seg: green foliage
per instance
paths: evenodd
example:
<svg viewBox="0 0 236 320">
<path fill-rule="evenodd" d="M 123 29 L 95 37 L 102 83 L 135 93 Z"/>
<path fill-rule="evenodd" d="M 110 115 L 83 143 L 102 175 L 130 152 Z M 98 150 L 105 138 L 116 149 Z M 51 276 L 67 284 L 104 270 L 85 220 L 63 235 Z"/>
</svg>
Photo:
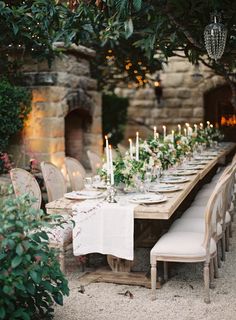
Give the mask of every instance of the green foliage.
<svg viewBox="0 0 236 320">
<path fill-rule="evenodd" d="M 14 134 L 20 131 L 23 127 L 24 121 L 31 109 L 31 95 L 28 90 L 24 88 L 15 86 L 11 84 L 5 79 L 0 79 L 0 152 L 5 151 L 7 146 L 9 142 L 9 138 Z"/>
<path fill-rule="evenodd" d="M 66 279 L 60 269 L 54 250 L 49 248 L 48 243 L 48 235 L 42 228 L 47 225 L 43 220 L 43 212 L 32 208 L 30 199 L 26 196 L 22 196 L 15 199 L 9 198 L 0 202 L 0 304 L 0 319 L 52 319 L 53 315 L 53 303 L 63 305 L 63 295 L 68 295 L 69 291 Z"/>
<path fill-rule="evenodd" d="M 236 1 L 226 0 L 212 0 L 208 1 L 202 0 L 117 0 L 82 0 L 72 1 L 38 0 L 16 1 L 0 1 L 0 26 L 1 30 L 0 39 L 1 44 L 0 59 L 0 70 L 14 69 L 19 61 L 23 62 L 24 55 L 29 54 L 38 59 L 48 59 L 49 64 L 59 52 L 54 46 L 54 42 L 63 41 L 67 47 L 72 43 L 81 44 L 95 49 L 97 54 L 93 68 L 93 74 L 100 82 L 102 88 L 110 79 L 113 84 L 109 87 L 114 88 L 116 83 L 122 80 L 136 82 L 137 86 L 144 85 L 148 80 L 151 73 L 161 68 L 162 62 L 166 62 L 170 56 L 180 55 L 187 58 L 190 62 L 195 63 L 201 61 L 210 67 L 218 74 L 225 76 L 235 68 L 236 36 L 235 20 L 236 12 Z M 216 62 L 207 57 L 203 37 L 205 26 L 210 23 L 210 14 L 215 10 L 222 13 L 222 21 L 228 29 L 228 34 L 225 52 L 221 60 Z M 10 60 L 8 56 L 10 50 L 18 51 L 18 55 L 15 60 Z M 132 68 L 126 68 L 128 60 L 132 63 Z M 108 55 L 110 49 L 112 54 Z"/>
<path fill-rule="evenodd" d="M 18 52 L 17 63 L 22 62 L 23 55 L 28 54 L 39 60 L 47 59 L 50 63 L 57 53 L 54 47 L 54 42 L 59 41 L 63 41 L 67 44 L 70 43 L 74 35 L 69 28 L 70 18 L 70 12 L 64 5 L 58 4 L 53 0 L 28 0 L 26 1 L 0 1 L 0 24 L 1 32 L 0 37 L 1 49 L 0 70 L 6 72 L 6 66 L 5 62 L 8 61 L 8 54 L 16 51 Z M 13 66 L 8 63 L 8 68 Z"/>
<path fill-rule="evenodd" d="M 123 140 L 124 136 L 124 131 L 126 123 L 127 117 L 128 99 L 126 98 L 119 97 L 114 94 L 110 95 L 103 95 L 102 108 L 102 119 L 103 131 L 103 135 L 109 135 L 109 140 L 113 146 L 117 146 L 119 142 Z"/>
</svg>

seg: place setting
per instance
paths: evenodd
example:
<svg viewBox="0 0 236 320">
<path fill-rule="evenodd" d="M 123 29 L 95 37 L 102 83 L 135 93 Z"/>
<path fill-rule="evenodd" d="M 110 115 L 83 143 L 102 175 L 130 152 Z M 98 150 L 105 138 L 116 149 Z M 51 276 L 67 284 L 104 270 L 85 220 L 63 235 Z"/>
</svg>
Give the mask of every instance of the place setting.
<svg viewBox="0 0 236 320">
<path fill-rule="evenodd" d="M 161 203 L 167 201 L 167 197 L 165 195 L 150 193 L 147 193 L 143 194 L 138 194 L 129 198 L 128 200 L 130 203 L 139 204 L 156 204 Z"/>
<path fill-rule="evenodd" d="M 164 184 L 157 184 L 153 185 L 149 188 L 149 192 L 162 193 L 166 193 L 178 191 L 182 190 L 182 187 L 178 185 L 172 184 L 166 184 L 162 183 Z"/>
<path fill-rule="evenodd" d="M 65 194 L 64 197 L 68 199 L 75 200 L 85 200 L 101 198 L 106 196 L 106 193 L 101 191 L 93 190 L 88 190 L 84 189 L 86 190 L 77 191 L 73 191 Z"/>
<path fill-rule="evenodd" d="M 176 170 L 171 172 L 172 175 L 177 176 L 183 176 L 194 175 L 198 173 L 196 170 L 187 169 L 183 169 L 179 168 L 180 169 L 176 169 Z"/>
</svg>

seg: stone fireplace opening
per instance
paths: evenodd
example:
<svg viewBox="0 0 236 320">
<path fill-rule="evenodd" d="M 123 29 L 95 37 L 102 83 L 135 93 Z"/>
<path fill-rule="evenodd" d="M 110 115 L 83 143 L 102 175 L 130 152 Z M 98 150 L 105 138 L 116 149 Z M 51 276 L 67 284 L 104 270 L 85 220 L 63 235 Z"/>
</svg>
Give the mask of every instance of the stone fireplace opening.
<svg viewBox="0 0 236 320">
<path fill-rule="evenodd" d="M 75 158 L 80 161 L 85 166 L 86 158 L 85 141 L 86 137 L 85 134 L 88 130 L 91 125 L 92 121 L 92 117 L 87 110 L 81 109 L 77 109 L 70 112 L 65 118 L 65 155 Z"/>
<path fill-rule="evenodd" d="M 236 141 L 236 113 L 234 108 L 231 102 L 232 95 L 230 87 L 228 85 L 224 85 L 213 89 L 209 91 L 204 94 L 205 121 L 209 121 L 221 129 L 225 137 L 224 140 L 227 141 Z"/>
</svg>

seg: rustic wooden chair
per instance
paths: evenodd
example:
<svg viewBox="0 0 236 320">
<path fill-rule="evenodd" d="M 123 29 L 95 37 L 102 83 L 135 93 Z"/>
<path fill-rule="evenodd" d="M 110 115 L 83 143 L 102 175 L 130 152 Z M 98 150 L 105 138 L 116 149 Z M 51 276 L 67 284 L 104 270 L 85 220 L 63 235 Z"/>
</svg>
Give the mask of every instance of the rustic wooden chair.
<svg viewBox="0 0 236 320">
<path fill-rule="evenodd" d="M 213 272 L 210 273 L 210 263 L 213 271 L 213 261 L 216 262 L 217 248 L 215 238 L 217 231 L 217 218 L 219 209 L 221 205 L 222 189 L 228 181 L 228 175 L 222 179 L 213 192 L 207 204 L 205 211 L 205 228 L 204 233 L 192 232 L 168 232 L 160 238 L 150 252 L 151 266 L 151 278 L 152 296 L 154 300 L 156 296 L 157 261 L 164 261 L 164 276 L 166 280 L 168 279 L 167 268 L 167 262 L 187 262 L 191 263 L 195 262 L 204 262 L 204 266 L 205 302 L 209 304 L 210 300 L 209 286 L 213 279 Z"/>
<path fill-rule="evenodd" d="M 87 153 L 89 160 L 92 172 L 92 174 L 96 175 L 97 174 L 97 170 L 102 167 L 102 161 L 101 159 L 96 153 L 89 150 L 87 150 Z"/>
<path fill-rule="evenodd" d="M 41 191 L 37 181 L 34 176 L 25 170 L 20 168 L 15 168 L 10 171 L 10 175 L 15 195 L 17 196 L 25 194 L 28 194 L 32 196 L 36 199 L 32 206 L 36 209 L 40 209 L 42 196 L 41 195 Z M 59 227 L 50 228 L 46 230 L 48 234 L 49 238 L 49 242 L 50 246 L 59 250 L 59 262 L 63 272 L 65 268 L 65 263 L 64 258 L 65 250 L 68 249 L 68 245 L 71 245 L 72 239 L 72 224 L 69 222 L 63 224 L 63 228 Z"/>
<path fill-rule="evenodd" d="M 62 173 L 59 168 L 50 162 L 41 162 L 41 168 L 45 184 L 46 190 L 47 190 L 48 202 L 50 202 L 58 199 L 62 197 L 63 197 L 67 190 L 65 179 Z"/>
<path fill-rule="evenodd" d="M 69 178 L 70 183 L 71 187 L 72 190 L 75 191 L 83 189 L 84 185 L 83 179 L 85 178 L 86 174 L 86 172 L 84 168 L 80 162 L 76 159 L 71 157 L 66 157 L 65 160 L 66 167 Z"/>
</svg>

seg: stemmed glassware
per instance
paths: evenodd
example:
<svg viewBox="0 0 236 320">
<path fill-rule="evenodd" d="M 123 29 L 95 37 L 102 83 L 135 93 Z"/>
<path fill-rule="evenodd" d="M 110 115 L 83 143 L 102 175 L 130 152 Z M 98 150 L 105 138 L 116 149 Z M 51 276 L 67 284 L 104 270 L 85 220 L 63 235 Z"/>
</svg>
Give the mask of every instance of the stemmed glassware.
<svg viewBox="0 0 236 320">
<path fill-rule="evenodd" d="M 152 180 L 152 175 L 151 171 L 146 171 L 145 175 L 144 176 L 144 183 L 145 191 L 148 192 L 149 192 Z"/>
<path fill-rule="evenodd" d="M 84 185 L 85 189 L 89 190 L 93 189 L 93 181 L 92 177 L 85 177 L 84 180 Z"/>
</svg>

